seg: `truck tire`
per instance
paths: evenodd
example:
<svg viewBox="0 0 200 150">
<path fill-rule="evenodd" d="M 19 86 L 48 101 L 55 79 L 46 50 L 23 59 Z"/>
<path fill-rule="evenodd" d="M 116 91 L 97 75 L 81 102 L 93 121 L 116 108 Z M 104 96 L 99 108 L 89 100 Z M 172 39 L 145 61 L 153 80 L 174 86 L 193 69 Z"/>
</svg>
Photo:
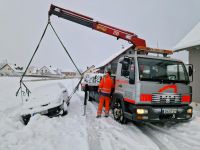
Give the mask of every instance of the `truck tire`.
<svg viewBox="0 0 200 150">
<path fill-rule="evenodd" d="M 114 97 L 112 101 L 112 105 L 111 108 L 112 106 L 112 111 L 114 119 L 120 123 L 122 124 L 126 124 L 127 122 L 127 120 L 124 116 L 124 111 L 122 107 L 122 103 L 121 100 L 115 97 Z"/>
</svg>

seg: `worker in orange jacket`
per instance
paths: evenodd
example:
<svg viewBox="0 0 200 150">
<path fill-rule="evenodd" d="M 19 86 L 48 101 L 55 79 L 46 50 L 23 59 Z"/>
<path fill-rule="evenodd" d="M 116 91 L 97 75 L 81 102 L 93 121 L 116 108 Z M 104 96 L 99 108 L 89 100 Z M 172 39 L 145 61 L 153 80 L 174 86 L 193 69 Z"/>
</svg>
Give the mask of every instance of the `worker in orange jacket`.
<svg viewBox="0 0 200 150">
<path fill-rule="evenodd" d="M 109 70 L 103 78 L 102 78 L 100 82 L 98 91 L 100 95 L 98 109 L 97 114 L 97 118 L 101 117 L 102 109 L 105 101 L 105 117 L 108 117 L 109 116 L 110 102 L 112 89 L 114 88 L 114 83 L 111 77 L 110 78 L 111 73 Z"/>
</svg>

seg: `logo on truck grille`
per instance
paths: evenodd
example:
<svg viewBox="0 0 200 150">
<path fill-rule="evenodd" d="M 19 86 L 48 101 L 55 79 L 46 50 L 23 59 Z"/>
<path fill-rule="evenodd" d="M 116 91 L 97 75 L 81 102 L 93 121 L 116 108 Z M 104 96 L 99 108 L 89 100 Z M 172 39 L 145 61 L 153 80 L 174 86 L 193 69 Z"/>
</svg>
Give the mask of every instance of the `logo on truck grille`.
<svg viewBox="0 0 200 150">
<path fill-rule="evenodd" d="M 179 94 L 167 93 L 159 93 L 157 94 L 158 93 L 152 95 L 152 102 L 155 103 L 167 103 L 165 104 L 174 103 L 180 103 L 181 101 L 181 96 Z"/>
<path fill-rule="evenodd" d="M 170 103 L 170 99 L 168 97 L 166 100 L 166 103 Z"/>
</svg>

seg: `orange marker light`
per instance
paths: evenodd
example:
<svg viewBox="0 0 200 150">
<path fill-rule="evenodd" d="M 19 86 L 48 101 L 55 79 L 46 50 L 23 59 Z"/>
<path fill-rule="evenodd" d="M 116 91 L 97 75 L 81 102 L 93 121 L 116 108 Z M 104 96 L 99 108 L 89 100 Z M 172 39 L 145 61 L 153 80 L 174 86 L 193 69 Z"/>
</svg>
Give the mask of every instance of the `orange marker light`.
<svg viewBox="0 0 200 150">
<path fill-rule="evenodd" d="M 152 100 L 152 94 L 141 94 L 140 97 L 140 101 L 143 102 L 151 102 Z"/>
</svg>

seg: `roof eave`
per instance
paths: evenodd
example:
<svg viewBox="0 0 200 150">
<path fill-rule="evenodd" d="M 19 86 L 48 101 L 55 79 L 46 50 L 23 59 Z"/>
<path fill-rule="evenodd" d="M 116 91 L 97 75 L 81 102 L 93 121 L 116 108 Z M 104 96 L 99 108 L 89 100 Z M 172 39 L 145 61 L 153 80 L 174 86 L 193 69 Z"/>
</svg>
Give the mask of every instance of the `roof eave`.
<svg viewBox="0 0 200 150">
<path fill-rule="evenodd" d="M 177 48 L 173 48 L 175 49 L 174 52 L 186 51 L 190 51 L 192 49 L 196 47 L 199 47 L 200 45 L 192 45 L 194 46 L 189 46 Z"/>
<path fill-rule="evenodd" d="M 99 68 L 104 67 L 111 62 L 120 55 L 126 51 L 132 48 L 134 46 L 132 45 L 128 47 L 121 51 L 120 52 L 120 53 L 105 63 L 100 65 L 99 67 L 99 65 L 95 68 Z"/>
<path fill-rule="evenodd" d="M 187 48 L 179 48 L 181 49 L 177 49 L 173 51 L 175 52 L 186 51 L 184 50 L 188 51 Z"/>
</svg>

